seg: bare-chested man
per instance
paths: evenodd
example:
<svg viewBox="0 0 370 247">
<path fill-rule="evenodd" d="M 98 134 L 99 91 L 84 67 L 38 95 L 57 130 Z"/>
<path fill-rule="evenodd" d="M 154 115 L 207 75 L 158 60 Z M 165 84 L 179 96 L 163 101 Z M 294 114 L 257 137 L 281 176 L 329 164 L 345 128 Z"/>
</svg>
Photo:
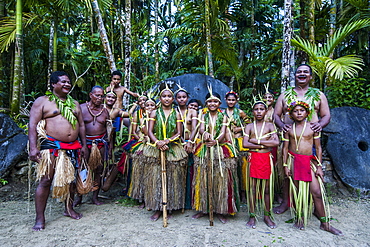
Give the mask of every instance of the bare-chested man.
<svg viewBox="0 0 370 247">
<path fill-rule="evenodd" d="M 122 79 L 122 73 L 119 71 L 113 71 L 112 74 L 110 86 L 108 86 L 105 90 L 106 93 L 110 91 L 112 91 L 116 93 L 117 99 L 115 103 L 114 107 L 119 109 L 123 109 L 123 97 L 124 93 L 128 93 L 130 95 L 134 97 L 139 97 L 139 94 L 131 91 L 127 88 L 123 86 L 119 85 Z M 129 124 L 129 119 L 124 119 L 124 125 L 128 127 L 130 123 Z M 120 127 L 119 123 L 117 126 L 116 124 L 117 131 L 118 131 Z"/>
<path fill-rule="evenodd" d="M 108 155 L 111 156 L 113 145 L 112 143 L 108 143 L 107 136 L 107 120 L 110 119 L 108 110 L 105 107 L 103 103 L 104 99 L 104 92 L 102 87 L 98 86 L 94 86 L 89 94 L 90 101 L 81 105 L 81 110 L 86 132 L 86 141 L 88 145 L 88 164 L 91 170 L 93 168 L 94 180 L 92 202 L 97 205 L 104 204 L 98 200 L 98 196 L 101 185 L 101 178 L 103 170 L 103 163 L 108 159 Z M 82 200 L 82 195 L 78 195 L 74 203 L 75 206 L 81 204 Z M 98 150 L 100 150 L 100 156 Z"/>
<path fill-rule="evenodd" d="M 64 215 L 76 219 L 80 219 L 83 215 L 73 210 L 72 204 L 75 186 L 72 182 L 74 179 L 74 164 L 71 163 L 77 160 L 73 151 L 77 149 L 81 149 L 81 156 L 86 154 L 85 128 L 79 104 L 68 95 L 72 86 L 68 75 L 62 71 L 56 71 L 51 74 L 50 79 L 50 87 L 52 92 L 47 92 L 47 95 L 39 97 L 34 103 L 30 111 L 29 134 L 29 159 L 38 163 L 37 174 L 39 181 L 35 196 L 36 220 L 33 230 L 38 231 L 45 229 L 45 209 L 51 186 L 53 182 L 53 197 L 58 197 L 65 200 L 65 208 Z M 79 135 L 82 141 L 82 147 L 76 139 Z M 38 134 L 40 138 L 41 148 L 38 147 Z M 67 180 L 67 182 L 61 182 L 61 180 Z"/>
<path fill-rule="evenodd" d="M 312 70 L 310 66 L 302 63 L 296 70 L 295 75 L 295 88 L 289 88 L 283 93 L 279 97 L 276 103 L 274 113 L 274 121 L 278 128 L 286 132 L 292 128 L 293 121 L 289 118 L 287 107 L 293 102 L 298 100 L 306 102 L 312 107 L 311 111 L 313 112 L 311 120 L 309 118 L 311 129 L 315 132 L 319 132 L 330 123 L 330 111 L 327 99 L 325 95 L 322 92 L 315 88 L 309 87 L 309 83 L 312 78 Z M 289 207 L 288 203 L 289 199 L 288 184 L 288 180 L 285 178 L 283 189 L 283 200 L 280 206 L 274 208 L 273 211 L 277 214 L 283 214 Z"/>
</svg>

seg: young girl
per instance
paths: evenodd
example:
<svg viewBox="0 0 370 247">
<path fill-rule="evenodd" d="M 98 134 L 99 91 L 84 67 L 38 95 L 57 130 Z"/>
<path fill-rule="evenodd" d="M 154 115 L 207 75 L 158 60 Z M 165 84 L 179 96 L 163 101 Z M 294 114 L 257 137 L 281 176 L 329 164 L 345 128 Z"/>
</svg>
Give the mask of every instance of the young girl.
<svg viewBox="0 0 370 247">
<path fill-rule="evenodd" d="M 165 152 L 166 171 L 167 181 L 167 209 L 171 211 L 184 208 L 185 198 L 185 186 L 187 155 L 179 139 L 181 135 L 181 115 L 173 109 L 172 104 L 174 100 L 174 93 L 167 87 L 160 92 L 160 105 L 158 109 L 151 112 L 149 120 L 148 133 L 151 141 L 154 145 L 147 145 L 144 149 L 142 162 L 146 163 L 146 167 L 144 176 L 145 186 L 144 198 L 147 208 L 157 211 L 152 215 L 151 220 L 156 221 L 160 217 L 162 209 L 162 184 L 161 177 L 162 173 L 160 156 L 160 152 Z"/>
<path fill-rule="evenodd" d="M 253 106 L 253 114 L 255 119 L 253 123 L 247 125 L 245 129 L 245 136 L 243 142 L 243 146 L 249 148 L 249 162 L 246 175 L 247 185 L 247 194 L 250 216 L 247 226 L 251 228 L 256 228 L 256 217 L 257 215 L 255 211 L 257 203 L 259 209 L 264 209 L 264 221 L 269 228 L 276 228 L 276 224 L 271 220 L 271 210 L 273 199 L 273 166 L 271 148 L 279 144 L 279 140 L 275 128 L 272 123 L 268 123 L 264 119 L 267 112 L 267 105 L 262 101 L 256 101 Z"/>
<path fill-rule="evenodd" d="M 306 120 L 310 113 L 310 107 L 306 102 L 300 101 L 296 101 L 289 104 L 288 111 L 290 116 L 294 122 L 292 128 L 284 134 L 283 158 L 285 174 L 290 180 L 290 190 L 291 200 L 294 204 L 295 212 L 294 210 L 296 220 L 295 227 L 304 231 L 309 215 L 312 210 L 312 202 L 315 207 L 314 215 L 321 221 L 320 229 L 330 232 L 336 235 L 342 235 L 341 231 L 335 228 L 330 225 L 330 215 L 328 202 L 325 193 L 323 182 L 323 174 L 321 162 L 322 158 L 322 150 L 320 140 L 320 132 L 314 132 L 310 127 L 310 123 Z M 315 145 L 316 155 L 314 156 L 312 150 L 313 145 Z"/>
<path fill-rule="evenodd" d="M 133 130 L 138 129 L 138 131 L 134 132 L 133 135 L 137 142 L 131 146 L 132 167 L 131 180 L 129 189 L 128 194 L 131 198 L 137 199 L 142 204 L 138 207 L 143 208 L 144 206 L 144 179 L 145 163 L 142 162 L 142 156 L 145 145 L 149 140 L 148 133 L 148 117 L 151 112 L 155 109 L 155 101 L 151 99 L 147 99 L 144 103 L 140 105 L 142 111 L 134 115 L 132 126 Z"/>
<path fill-rule="evenodd" d="M 245 177 L 241 174 L 245 174 L 246 170 L 247 163 L 248 149 L 243 147 L 243 143 L 244 129 L 246 124 L 251 122 L 245 113 L 241 110 L 234 106 L 238 103 L 239 97 L 237 93 L 233 91 L 230 91 L 226 93 L 225 97 L 228 107 L 223 111 L 228 118 L 228 125 L 226 138 L 232 142 L 238 151 L 238 174 L 240 181 L 240 193 L 242 201 L 245 202 L 245 192 L 246 184 Z"/>
<path fill-rule="evenodd" d="M 206 97 L 206 108 L 203 109 L 203 114 L 200 118 L 200 128 L 199 133 L 202 138 L 195 151 L 194 162 L 193 195 L 193 210 L 201 211 L 192 217 L 198 218 L 209 212 L 211 205 L 214 211 L 222 223 L 227 223 L 225 216 L 229 214 L 233 215 L 238 211 L 239 196 L 238 192 L 237 161 L 235 151 L 230 143 L 225 142 L 226 129 L 227 125 L 227 117 L 220 111 L 221 99 L 220 95 L 216 93 L 208 93 Z M 212 191 L 213 203 L 209 206 L 208 191 Z M 208 189 L 208 182 L 213 180 L 213 187 Z"/>
<path fill-rule="evenodd" d="M 198 112 L 195 110 L 187 108 L 187 104 L 189 97 L 188 93 L 183 87 L 182 89 L 178 84 L 179 88 L 175 95 L 176 101 L 178 105 L 176 110 L 180 114 L 182 126 L 182 132 L 181 141 L 185 150 L 189 155 L 187 165 L 186 188 L 186 194 L 185 209 L 191 209 L 191 183 L 193 175 L 193 163 L 194 163 L 192 154 L 195 147 L 195 143 L 194 139 L 196 134 L 198 121 Z"/>
</svg>

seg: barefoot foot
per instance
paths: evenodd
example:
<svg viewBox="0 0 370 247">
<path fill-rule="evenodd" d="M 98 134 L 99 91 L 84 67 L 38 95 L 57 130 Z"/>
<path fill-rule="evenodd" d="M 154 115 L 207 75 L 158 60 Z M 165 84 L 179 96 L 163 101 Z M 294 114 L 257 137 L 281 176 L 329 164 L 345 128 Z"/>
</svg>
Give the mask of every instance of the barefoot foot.
<svg viewBox="0 0 370 247">
<path fill-rule="evenodd" d="M 250 217 L 250 218 L 246 225 L 248 227 L 254 229 L 256 228 L 256 221 L 255 217 Z"/>
<path fill-rule="evenodd" d="M 325 231 L 329 232 L 335 235 L 343 236 L 343 234 L 340 230 L 333 227 L 328 223 L 321 223 L 320 228 L 321 229 Z"/>
<path fill-rule="evenodd" d="M 100 205 L 105 204 L 97 199 L 94 200 L 93 198 L 92 203 L 96 205 Z"/>
<path fill-rule="evenodd" d="M 287 211 L 289 207 L 288 207 L 287 203 L 282 203 L 280 206 L 273 208 L 273 212 L 276 214 L 282 214 L 286 211 Z"/>
<path fill-rule="evenodd" d="M 153 221 L 157 221 L 161 215 L 163 213 L 161 211 L 157 211 L 149 218 Z"/>
<path fill-rule="evenodd" d="M 144 209 L 145 207 L 145 203 L 143 203 L 139 205 L 138 208 L 140 209 Z"/>
<path fill-rule="evenodd" d="M 34 226 L 31 228 L 35 231 L 41 231 L 45 229 L 45 223 L 43 222 L 36 222 Z"/>
<path fill-rule="evenodd" d="M 221 223 L 225 224 L 226 222 L 227 224 L 227 220 L 225 216 L 221 214 L 217 214 L 218 219 L 222 222 Z"/>
<path fill-rule="evenodd" d="M 300 230 L 305 230 L 304 223 L 302 222 L 296 222 L 294 225 L 294 227 Z"/>
<path fill-rule="evenodd" d="M 200 218 L 204 216 L 204 213 L 203 212 L 199 212 L 195 214 L 192 216 L 192 219 L 196 219 Z"/>
<path fill-rule="evenodd" d="M 78 213 L 72 209 L 68 210 L 67 210 L 62 214 L 67 217 L 72 217 L 70 218 L 75 219 L 77 220 L 81 219 L 83 215 L 80 213 Z"/>
<path fill-rule="evenodd" d="M 264 221 L 267 226 L 272 229 L 275 229 L 277 226 L 276 225 L 272 220 L 270 216 L 264 216 Z"/>
</svg>

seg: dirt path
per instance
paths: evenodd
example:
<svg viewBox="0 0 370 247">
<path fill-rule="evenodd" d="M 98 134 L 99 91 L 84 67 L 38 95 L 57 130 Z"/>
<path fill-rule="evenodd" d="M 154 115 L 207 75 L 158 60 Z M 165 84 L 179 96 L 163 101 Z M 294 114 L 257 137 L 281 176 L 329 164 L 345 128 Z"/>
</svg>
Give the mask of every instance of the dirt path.
<svg viewBox="0 0 370 247">
<path fill-rule="evenodd" d="M 246 205 L 242 205 L 241 210 L 236 216 L 229 218 L 228 224 L 223 224 L 216 219 L 213 227 L 209 227 L 209 222 L 207 216 L 197 220 L 191 218 L 195 211 L 186 210 L 184 214 L 175 211 L 173 218 L 169 219 L 168 228 L 163 228 L 161 219 L 156 222 L 151 222 L 149 218 L 152 212 L 136 207 L 126 207 L 116 203 L 112 200 L 101 206 L 97 206 L 85 203 L 76 210 L 84 214 L 83 219 L 77 220 L 62 216 L 63 204 L 50 199 L 46 211 L 46 230 L 39 232 L 33 232 L 31 228 L 34 222 L 35 215 L 33 201 L 29 204 L 25 201 L 9 201 L 0 203 L 0 246 L 6 247 L 11 246 L 370 246 L 370 232 L 367 224 L 370 219 L 370 200 L 360 200 L 335 198 L 331 208 L 332 217 L 336 218 L 339 222 L 333 222 L 334 226 L 342 230 L 346 236 L 335 236 L 319 229 L 319 221 L 312 217 L 305 231 L 300 231 L 292 227 L 292 225 L 284 222 L 292 217 L 289 212 L 275 217 L 278 228 L 273 230 L 268 228 L 260 218 L 256 229 L 249 229 L 245 227 L 247 217 Z"/>
</svg>

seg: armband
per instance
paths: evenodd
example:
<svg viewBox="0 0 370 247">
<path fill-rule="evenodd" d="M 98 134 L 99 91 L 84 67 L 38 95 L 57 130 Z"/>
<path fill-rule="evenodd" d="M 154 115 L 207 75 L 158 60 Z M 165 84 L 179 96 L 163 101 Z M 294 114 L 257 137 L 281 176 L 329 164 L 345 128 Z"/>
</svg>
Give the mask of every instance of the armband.
<svg viewBox="0 0 370 247">
<path fill-rule="evenodd" d="M 223 126 L 228 126 L 228 123 L 222 123 Z"/>
<path fill-rule="evenodd" d="M 283 138 L 282 137 L 282 141 L 289 141 L 289 139 Z"/>
<path fill-rule="evenodd" d="M 147 118 L 147 120 L 151 120 L 156 121 L 154 118 Z"/>
<path fill-rule="evenodd" d="M 177 122 L 184 122 L 184 120 L 180 119 L 182 120 L 177 120 Z"/>
<path fill-rule="evenodd" d="M 132 124 L 137 124 L 137 122 L 132 122 Z"/>
<path fill-rule="evenodd" d="M 154 145 L 158 145 L 157 144 L 159 141 L 160 140 L 156 140 L 154 144 Z"/>
<path fill-rule="evenodd" d="M 288 164 L 284 163 L 286 164 L 283 164 L 283 167 L 288 167 Z"/>
<path fill-rule="evenodd" d="M 195 120 L 193 119 L 198 120 L 198 117 L 192 117 L 192 120 Z"/>
<path fill-rule="evenodd" d="M 314 139 L 320 139 L 321 137 L 321 133 L 320 131 L 318 136 L 314 136 L 313 140 Z"/>
</svg>

